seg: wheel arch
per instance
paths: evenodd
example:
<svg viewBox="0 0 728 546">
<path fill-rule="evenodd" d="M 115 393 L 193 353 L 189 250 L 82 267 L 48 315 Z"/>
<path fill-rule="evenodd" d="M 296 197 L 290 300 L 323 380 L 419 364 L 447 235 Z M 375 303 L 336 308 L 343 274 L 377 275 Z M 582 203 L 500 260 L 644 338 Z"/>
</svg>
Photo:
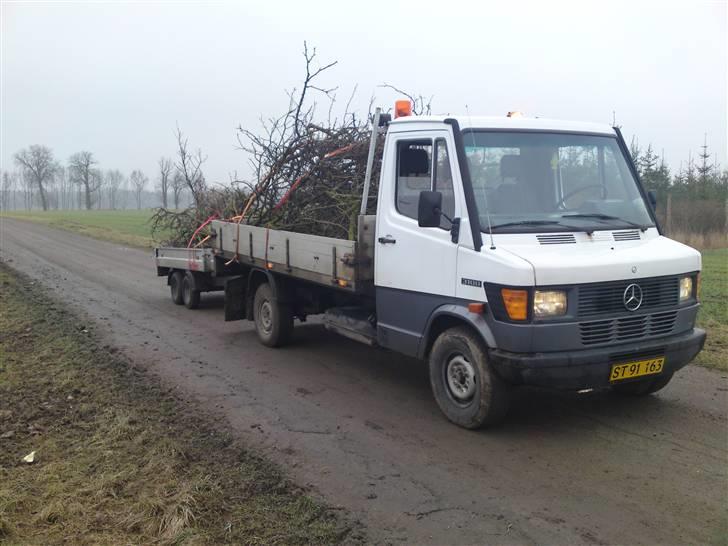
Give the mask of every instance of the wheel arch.
<svg viewBox="0 0 728 546">
<path fill-rule="evenodd" d="M 173 276 L 177 273 L 178 273 L 183 276 L 184 275 L 184 271 L 170 268 L 167 272 L 167 286 L 171 286 L 171 281 Z"/>
<path fill-rule="evenodd" d="M 497 348 L 495 337 L 482 314 L 476 314 L 469 311 L 465 305 L 448 304 L 439 307 L 432 313 L 428 320 L 418 348 L 418 357 L 422 359 L 427 357 L 437 337 L 447 329 L 458 326 L 464 326 L 476 333 L 489 349 Z"/>
</svg>

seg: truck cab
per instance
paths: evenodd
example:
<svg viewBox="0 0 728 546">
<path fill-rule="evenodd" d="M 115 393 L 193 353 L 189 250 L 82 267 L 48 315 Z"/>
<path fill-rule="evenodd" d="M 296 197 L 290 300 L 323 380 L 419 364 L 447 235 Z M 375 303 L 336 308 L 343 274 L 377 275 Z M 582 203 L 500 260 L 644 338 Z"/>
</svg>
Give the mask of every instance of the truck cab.
<svg viewBox="0 0 728 546">
<path fill-rule="evenodd" d="M 488 118 L 452 117 L 400 117 L 389 124 L 381 174 L 376 222 L 375 276 L 377 340 L 381 346 L 428 360 L 433 391 L 442 411 L 455 423 L 471 428 L 501 419 L 506 407 L 509 387 L 522 384 L 578 390 L 610 387 L 625 394 L 648 394 L 666 386 L 675 371 L 690 362 L 704 345 L 705 331 L 695 328 L 701 255 L 696 250 L 662 236 L 650 198 L 641 185 L 619 129 L 604 125 L 509 116 Z"/>
</svg>

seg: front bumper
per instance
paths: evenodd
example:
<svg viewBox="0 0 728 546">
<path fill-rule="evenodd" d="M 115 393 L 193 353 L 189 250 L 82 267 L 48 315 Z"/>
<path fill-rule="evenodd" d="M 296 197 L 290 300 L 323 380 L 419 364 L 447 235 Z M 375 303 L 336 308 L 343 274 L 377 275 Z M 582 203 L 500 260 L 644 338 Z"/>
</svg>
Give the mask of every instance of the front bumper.
<svg viewBox="0 0 728 546">
<path fill-rule="evenodd" d="M 526 354 L 510 352 L 496 349 L 490 351 L 490 359 L 497 372 L 510 383 L 573 390 L 608 387 L 612 364 L 641 358 L 647 356 L 665 356 L 663 374 L 672 373 L 688 364 L 702 350 L 706 337 L 705 329 L 694 328 L 686 332 L 666 338 L 655 339 L 592 349 Z"/>
</svg>

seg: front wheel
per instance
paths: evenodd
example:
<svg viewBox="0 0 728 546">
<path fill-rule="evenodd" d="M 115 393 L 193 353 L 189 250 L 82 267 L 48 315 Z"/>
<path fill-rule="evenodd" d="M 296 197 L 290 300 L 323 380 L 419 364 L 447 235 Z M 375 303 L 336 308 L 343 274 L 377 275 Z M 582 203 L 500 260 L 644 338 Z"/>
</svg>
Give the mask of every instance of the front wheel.
<svg viewBox="0 0 728 546">
<path fill-rule="evenodd" d="M 429 356 L 429 366 L 430 380 L 434 396 L 441 410 L 450 421 L 465 428 L 473 429 L 498 423 L 504 418 L 508 410 L 510 399 L 510 386 L 497 376 L 488 362 L 486 349 L 482 341 L 476 334 L 466 327 L 456 327 L 445 331 L 435 341 Z"/>
<path fill-rule="evenodd" d="M 645 379 L 621 384 L 619 383 L 612 385 L 612 390 L 619 394 L 631 396 L 644 396 L 655 393 L 665 387 L 669 383 L 672 378 L 673 374 L 669 373 L 650 379 Z"/>
<path fill-rule="evenodd" d="M 253 305 L 253 315 L 256 332 L 261 342 L 265 345 L 271 347 L 278 347 L 287 343 L 291 339 L 293 328 L 293 316 L 290 307 L 277 301 L 273 296 L 272 290 L 269 284 L 265 283 L 259 285 L 255 293 Z"/>
</svg>

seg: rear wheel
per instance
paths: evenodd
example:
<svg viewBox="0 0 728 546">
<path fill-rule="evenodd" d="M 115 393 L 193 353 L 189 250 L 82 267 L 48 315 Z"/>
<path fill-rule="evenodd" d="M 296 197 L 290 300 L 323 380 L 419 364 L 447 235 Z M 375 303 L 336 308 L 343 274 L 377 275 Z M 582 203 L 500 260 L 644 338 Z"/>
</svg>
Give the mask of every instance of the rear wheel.
<svg viewBox="0 0 728 546">
<path fill-rule="evenodd" d="M 647 379 L 621 384 L 619 383 L 612 385 L 612 390 L 617 393 L 624 395 L 635 396 L 645 396 L 656 392 L 662 389 L 669 383 L 673 376 L 673 374 L 669 373 L 651 379 Z"/>
<path fill-rule="evenodd" d="M 271 347 L 278 347 L 287 343 L 292 336 L 293 326 L 293 315 L 290 307 L 277 301 L 273 296 L 272 290 L 269 284 L 263 283 L 258 286 L 255 294 L 253 306 L 253 315 L 256 332 L 261 342 L 265 345 Z"/>
<path fill-rule="evenodd" d="M 435 341 L 429 357 L 430 380 L 434 396 L 440 408 L 450 421 L 465 428 L 474 429 L 486 425 L 496 424 L 504 418 L 508 410 L 510 399 L 510 386 L 497 376 L 488 362 L 486 347 L 476 334 L 466 327 L 456 327 L 443 332 Z"/>
<path fill-rule="evenodd" d="M 169 280 L 170 292 L 172 301 L 177 305 L 181 305 L 184 303 L 183 298 L 183 294 L 182 289 L 183 279 L 184 275 L 179 271 L 174 271 Z"/>
<path fill-rule="evenodd" d="M 183 303 L 189 309 L 195 309 L 199 307 L 200 299 L 200 291 L 195 288 L 195 280 L 193 275 L 191 272 L 187 272 L 184 277 L 182 284 Z"/>
</svg>

